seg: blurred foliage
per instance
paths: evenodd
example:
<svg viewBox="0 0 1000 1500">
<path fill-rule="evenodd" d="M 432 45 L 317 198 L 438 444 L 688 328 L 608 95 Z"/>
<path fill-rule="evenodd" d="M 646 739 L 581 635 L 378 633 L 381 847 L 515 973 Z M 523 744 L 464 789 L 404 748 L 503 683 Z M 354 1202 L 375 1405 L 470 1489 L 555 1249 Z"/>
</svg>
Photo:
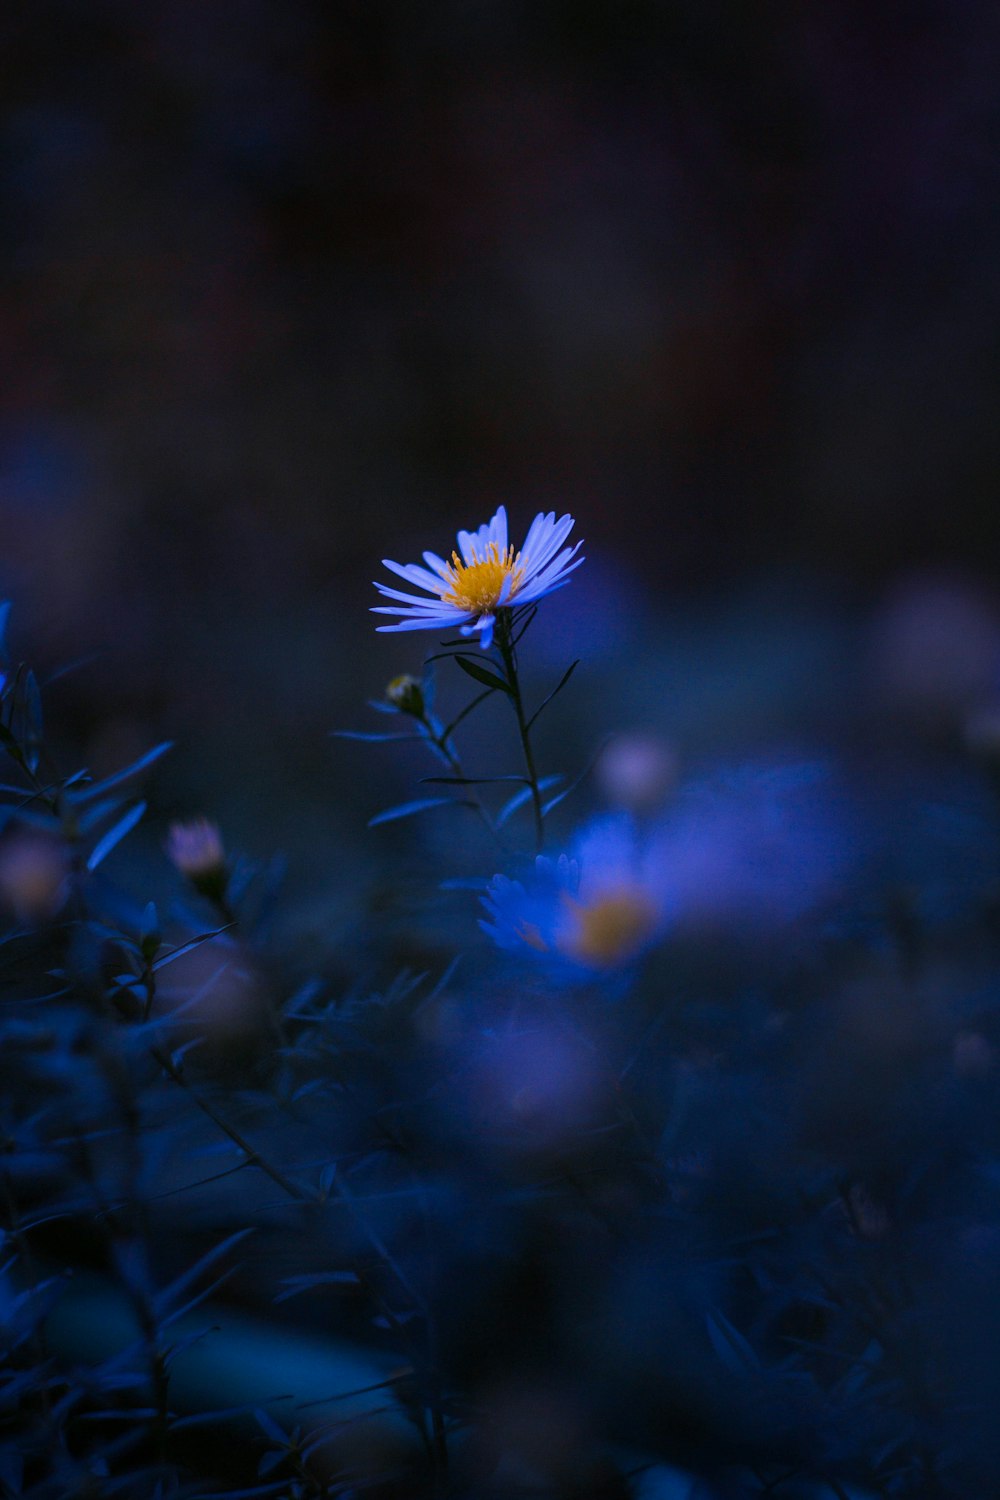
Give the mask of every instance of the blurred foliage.
<svg viewBox="0 0 1000 1500">
<path fill-rule="evenodd" d="M 354 941 L 310 955 L 281 909 L 282 865 L 239 857 L 207 819 L 171 828 L 153 902 L 137 886 L 153 855 L 135 856 L 167 744 L 106 775 L 60 770 L 44 730 L 37 678 L 6 650 L 0 735 L 11 778 L 0 787 L 3 1214 L 0 1488 L 11 1496 L 553 1496 L 982 1496 L 1000 1477 L 995 1427 L 1000 1158 L 996 984 L 1000 963 L 1000 816 L 991 779 L 1000 757 L 980 704 L 970 753 L 960 735 L 967 702 L 933 669 L 918 686 L 904 652 L 877 734 L 885 748 L 852 768 L 848 736 L 837 763 L 783 751 L 685 769 L 655 735 L 614 740 L 569 799 L 545 801 L 547 834 L 596 790 L 617 809 L 568 839 L 569 860 L 533 866 L 530 799 L 458 754 L 515 751 L 518 736 L 474 727 L 509 690 L 480 691 L 485 674 L 510 675 L 546 634 L 547 616 L 514 654 L 481 652 L 470 684 L 466 643 L 372 703 L 387 730 L 357 732 L 449 768 L 435 796 L 370 821 L 392 849 Z M 476 939 L 475 898 L 495 871 L 489 933 Z M 439 719 L 446 667 L 469 712 Z M 531 869 L 559 877 L 536 891 Z M 597 699 L 582 714 L 594 736 Z"/>
<path fill-rule="evenodd" d="M 1000 1486 L 996 1409 L 1000 831 L 1000 607 L 997 595 L 998 9 L 987 0 L 791 3 L 338 0 L 41 0 L 0 14 L 6 84 L 0 115 L 0 581 L 37 670 L 3 647 L 0 806 L 0 1224 L 0 1492 L 5 1496 L 334 1495 L 494 1497 L 992 1495 Z M 504 501 L 517 525 L 539 509 L 572 508 L 590 556 L 526 640 L 519 680 L 532 712 L 580 661 L 536 729 L 551 867 L 532 867 L 531 811 L 521 776 L 504 693 L 493 691 L 467 720 L 469 675 L 363 625 L 378 558 L 416 556 Z M 593 963 L 625 932 L 637 947 L 625 965 Z M 610 885 L 632 861 L 645 907 Z"/>
</svg>

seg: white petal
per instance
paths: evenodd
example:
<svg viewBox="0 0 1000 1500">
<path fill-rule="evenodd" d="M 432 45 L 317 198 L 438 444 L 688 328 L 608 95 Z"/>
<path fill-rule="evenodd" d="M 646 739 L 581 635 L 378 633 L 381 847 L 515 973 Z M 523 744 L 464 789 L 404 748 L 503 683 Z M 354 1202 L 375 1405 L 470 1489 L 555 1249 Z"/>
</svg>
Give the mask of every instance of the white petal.
<svg viewBox="0 0 1000 1500">
<path fill-rule="evenodd" d="M 374 585 L 383 596 L 405 602 L 427 607 L 440 607 L 440 598 L 430 599 L 400 591 L 375 581 Z"/>
<path fill-rule="evenodd" d="M 429 600 L 426 604 L 412 605 L 372 606 L 371 611 L 376 612 L 400 615 L 427 616 L 452 620 L 470 618 L 469 612 L 459 610 L 453 606 L 442 607 L 433 605 Z"/>
<path fill-rule="evenodd" d="M 377 626 L 375 630 L 379 633 L 417 630 L 418 629 L 448 629 L 454 624 L 453 620 L 446 618 L 423 617 L 416 619 L 407 619 L 392 625 Z"/>
<path fill-rule="evenodd" d="M 500 505 L 489 523 L 489 532 L 488 541 L 496 543 L 501 555 L 506 553 L 508 546 L 508 525 L 505 507 Z"/>
<path fill-rule="evenodd" d="M 576 555 L 583 543 L 582 539 L 571 547 L 567 547 L 541 569 L 537 570 L 529 582 L 546 582 L 550 580 Z"/>
<path fill-rule="evenodd" d="M 434 574 L 416 564 L 401 565 L 387 559 L 383 559 L 383 566 L 405 580 L 434 593 L 440 593 L 442 580 L 439 575 Z"/>
<path fill-rule="evenodd" d="M 552 525 L 545 536 L 534 545 L 530 559 L 525 562 L 529 576 L 536 574 L 542 570 L 563 544 L 574 524 L 572 516 L 566 515 Z"/>
<path fill-rule="evenodd" d="M 522 562 L 527 566 L 534 551 L 554 520 L 554 512 L 549 514 L 543 513 L 538 513 L 531 524 L 520 551 Z"/>
<path fill-rule="evenodd" d="M 586 560 L 583 556 L 571 563 L 567 560 L 573 554 L 569 551 L 565 554 L 566 562 L 561 559 L 543 574 L 539 576 L 518 593 L 518 603 L 529 603 L 563 586 L 568 580 L 568 576 Z"/>
</svg>

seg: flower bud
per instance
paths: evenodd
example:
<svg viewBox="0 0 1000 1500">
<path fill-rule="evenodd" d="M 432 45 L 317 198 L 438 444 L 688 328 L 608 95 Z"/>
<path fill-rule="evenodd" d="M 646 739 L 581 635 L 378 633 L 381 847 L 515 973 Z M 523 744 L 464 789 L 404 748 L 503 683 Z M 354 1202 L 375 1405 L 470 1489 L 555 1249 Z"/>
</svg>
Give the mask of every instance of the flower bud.
<svg viewBox="0 0 1000 1500">
<path fill-rule="evenodd" d="M 203 817 L 186 823 L 178 822 L 171 825 L 165 849 L 173 864 L 201 893 L 213 899 L 218 899 L 224 894 L 227 877 L 227 869 L 224 845 L 217 825 Z"/>
<path fill-rule="evenodd" d="M 386 699 L 400 711 L 419 719 L 423 719 L 425 712 L 425 702 L 421 682 L 410 674 L 401 674 L 390 681 L 385 690 Z"/>
<path fill-rule="evenodd" d="M 635 732 L 619 736 L 608 744 L 598 760 L 596 771 L 600 787 L 607 801 L 612 807 L 636 813 L 652 812 L 663 803 L 677 780 L 677 757 L 672 747 L 665 741 L 651 734 Z"/>
</svg>

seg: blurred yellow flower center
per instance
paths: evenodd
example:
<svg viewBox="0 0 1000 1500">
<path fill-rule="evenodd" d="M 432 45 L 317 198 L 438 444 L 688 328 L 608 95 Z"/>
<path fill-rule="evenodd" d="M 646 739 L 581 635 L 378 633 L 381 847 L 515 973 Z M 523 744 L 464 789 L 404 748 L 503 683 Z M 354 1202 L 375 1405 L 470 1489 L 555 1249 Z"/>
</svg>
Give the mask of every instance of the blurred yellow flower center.
<svg viewBox="0 0 1000 1500">
<path fill-rule="evenodd" d="M 640 889 L 625 886 L 608 892 L 587 904 L 566 895 L 563 901 L 572 920 L 560 935 L 559 945 L 566 954 L 580 962 L 597 967 L 609 966 L 632 957 L 654 928 L 656 915 L 653 905 Z"/>
<path fill-rule="evenodd" d="M 488 543 L 483 558 L 473 552 L 471 562 L 465 563 L 455 551 L 452 555 L 452 561 L 448 566 L 446 578 L 449 589 L 442 596 L 443 600 L 471 614 L 492 614 L 498 606 L 505 581 L 511 579 L 508 600 L 516 593 L 524 580 L 524 569 L 520 564 L 520 554 L 515 554 L 513 545 L 502 553 L 497 542 Z"/>
</svg>

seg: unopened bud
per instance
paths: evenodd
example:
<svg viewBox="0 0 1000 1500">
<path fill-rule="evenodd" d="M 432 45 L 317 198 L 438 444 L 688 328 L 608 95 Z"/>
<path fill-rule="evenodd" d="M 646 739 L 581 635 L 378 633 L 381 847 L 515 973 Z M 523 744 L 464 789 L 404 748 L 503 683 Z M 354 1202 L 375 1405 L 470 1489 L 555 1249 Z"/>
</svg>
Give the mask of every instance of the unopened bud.
<svg viewBox="0 0 1000 1500">
<path fill-rule="evenodd" d="M 611 741 L 601 755 L 596 768 L 599 784 L 608 803 L 614 807 L 637 813 L 653 811 L 663 803 L 677 780 L 677 759 L 675 751 L 667 742 L 651 734 L 632 733 L 622 735 Z"/>
<path fill-rule="evenodd" d="M 419 680 L 408 674 L 402 674 L 391 680 L 385 690 L 386 699 L 400 711 L 419 719 L 424 718 L 425 704 L 422 686 Z"/>
<path fill-rule="evenodd" d="M 173 864 L 202 893 L 215 899 L 224 893 L 227 875 L 225 850 L 218 826 L 206 818 L 199 818 L 186 823 L 177 822 L 171 825 L 166 845 L 166 851 Z"/>
</svg>

